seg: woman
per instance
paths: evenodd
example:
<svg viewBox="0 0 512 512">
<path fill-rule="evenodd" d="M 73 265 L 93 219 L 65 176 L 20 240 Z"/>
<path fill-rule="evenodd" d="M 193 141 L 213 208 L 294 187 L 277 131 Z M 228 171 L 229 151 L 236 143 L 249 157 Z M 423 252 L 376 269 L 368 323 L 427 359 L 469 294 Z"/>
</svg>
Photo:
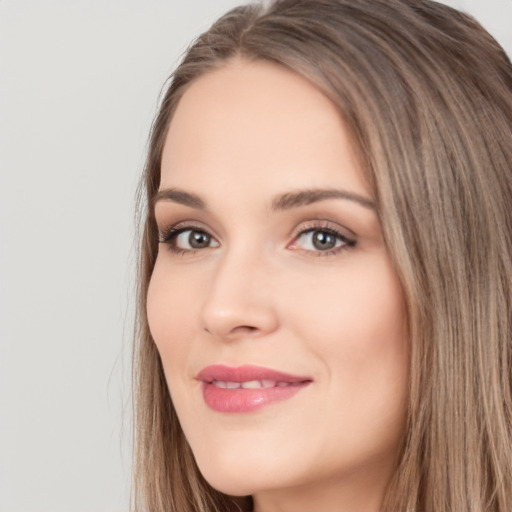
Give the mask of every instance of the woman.
<svg viewBox="0 0 512 512">
<path fill-rule="evenodd" d="M 171 80 L 153 127 L 144 181 L 145 224 L 141 250 L 138 346 L 136 360 L 136 494 L 150 511 L 168 511 L 434 511 L 509 512 L 512 508 L 512 171 L 512 65 L 500 47 L 472 18 L 428 0 L 278 0 L 269 4 L 238 7 L 219 20 L 190 47 Z"/>
</svg>

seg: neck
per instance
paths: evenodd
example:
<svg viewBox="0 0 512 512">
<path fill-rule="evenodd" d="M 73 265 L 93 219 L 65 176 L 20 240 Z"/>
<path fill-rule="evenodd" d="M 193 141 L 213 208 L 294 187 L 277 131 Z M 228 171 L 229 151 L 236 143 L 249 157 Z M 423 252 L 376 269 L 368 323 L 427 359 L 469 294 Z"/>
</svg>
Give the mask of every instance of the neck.
<svg viewBox="0 0 512 512">
<path fill-rule="evenodd" d="M 363 474 L 344 475 L 343 477 L 337 477 L 287 489 L 279 489 L 260 492 L 253 495 L 254 505 L 254 512 L 309 512 L 316 510 L 323 512 L 380 512 L 389 479 L 382 479 L 382 468 L 367 468 Z"/>
</svg>

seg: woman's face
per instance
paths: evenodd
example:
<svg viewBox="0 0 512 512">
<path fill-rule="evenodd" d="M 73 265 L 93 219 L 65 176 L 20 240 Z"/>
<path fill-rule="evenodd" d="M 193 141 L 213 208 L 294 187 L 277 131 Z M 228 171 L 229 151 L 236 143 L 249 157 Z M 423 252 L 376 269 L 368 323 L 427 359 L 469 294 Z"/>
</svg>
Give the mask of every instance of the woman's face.
<svg viewBox="0 0 512 512">
<path fill-rule="evenodd" d="M 306 80 L 270 63 L 235 61 L 198 79 L 185 93 L 172 120 L 163 153 L 161 185 L 154 207 L 161 240 L 148 295 L 149 326 L 161 357 L 172 400 L 201 472 L 212 486 L 230 495 L 254 494 L 257 509 L 292 510 L 327 510 L 335 503 L 346 503 L 352 512 L 377 506 L 392 472 L 404 427 L 408 384 L 408 344 L 403 293 L 384 244 L 371 193 L 353 153 L 343 124 L 333 104 Z M 316 494 L 314 507 L 306 501 Z"/>
</svg>

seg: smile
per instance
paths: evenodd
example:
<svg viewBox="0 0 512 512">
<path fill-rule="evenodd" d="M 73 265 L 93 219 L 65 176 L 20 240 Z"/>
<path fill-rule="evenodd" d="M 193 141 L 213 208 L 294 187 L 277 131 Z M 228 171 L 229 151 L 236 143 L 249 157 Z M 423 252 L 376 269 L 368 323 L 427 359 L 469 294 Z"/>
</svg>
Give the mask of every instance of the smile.
<svg viewBox="0 0 512 512">
<path fill-rule="evenodd" d="M 296 383 L 284 382 L 279 382 L 270 380 L 266 380 L 258 381 L 260 380 L 245 381 L 247 382 L 219 381 L 215 380 L 211 382 L 213 385 L 223 389 L 237 389 L 241 388 L 246 389 L 258 389 L 263 388 L 265 389 L 277 387 L 284 387 L 293 385 Z"/>
<path fill-rule="evenodd" d="M 201 381 L 204 400 L 207 406 L 217 412 L 228 413 L 244 413 L 256 411 L 272 403 L 289 399 L 312 382 L 312 378 L 290 375 L 263 367 L 246 365 L 238 367 L 230 367 L 222 365 L 213 365 L 205 368 L 198 374 L 197 380 Z"/>
</svg>

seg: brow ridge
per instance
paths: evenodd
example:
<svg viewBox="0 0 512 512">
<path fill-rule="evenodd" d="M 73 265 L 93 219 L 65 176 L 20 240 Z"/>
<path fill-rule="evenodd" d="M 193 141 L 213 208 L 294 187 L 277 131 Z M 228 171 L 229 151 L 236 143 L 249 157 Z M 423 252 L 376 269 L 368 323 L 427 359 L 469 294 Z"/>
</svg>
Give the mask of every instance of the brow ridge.
<svg viewBox="0 0 512 512">
<path fill-rule="evenodd" d="M 352 201 L 368 209 L 375 210 L 375 204 L 372 200 L 351 192 L 345 190 L 335 189 L 308 189 L 285 193 L 278 196 L 272 201 L 271 208 L 272 211 L 280 211 L 287 210 L 325 200 L 334 199 L 340 199 Z M 159 201 L 170 201 L 201 210 L 206 210 L 206 203 L 201 197 L 196 194 L 175 188 L 167 188 L 157 192 L 153 198 L 153 206 Z"/>
<path fill-rule="evenodd" d="M 335 189 L 308 189 L 283 194 L 274 199 L 271 207 L 273 211 L 286 210 L 302 206 L 329 199 L 340 199 L 353 201 L 366 208 L 375 210 L 375 204 L 372 200 L 351 192 L 345 190 Z"/>
<path fill-rule="evenodd" d="M 167 188 L 158 191 L 154 196 L 152 200 L 153 207 L 158 201 L 170 201 L 201 210 L 206 210 L 206 202 L 196 194 L 175 188 Z"/>
</svg>

